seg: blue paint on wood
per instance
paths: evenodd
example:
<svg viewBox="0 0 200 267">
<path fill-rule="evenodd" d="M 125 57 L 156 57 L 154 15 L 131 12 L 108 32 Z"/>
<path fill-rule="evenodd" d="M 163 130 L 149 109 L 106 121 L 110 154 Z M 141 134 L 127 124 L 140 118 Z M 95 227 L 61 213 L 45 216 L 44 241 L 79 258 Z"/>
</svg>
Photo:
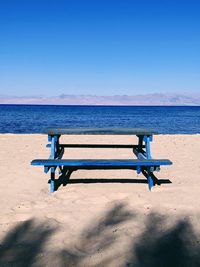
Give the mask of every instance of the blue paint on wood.
<svg viewBox="0 0 200 267">
<path fill-rule="evenodd" d="M 140 152 L 137 154 L 138 161 L 139 160 L 146 160 L 147 158 L 145 151 L 144 153 Z"/>
<path fill-rule="evenodd" d="M 58 140 L 59 140 L 58 136 L 52 136 L 51 141 L 51 153 L 50 157 L 51 159 L 55 159 L 56 157 L 56 153 L 59 146 Z"/>
<path fill-rule="evenodd" d="M 137 174 L 140 174 L 141 170 L 141 166 L 137 166 Z"/>
<path fill-rule="evenodd" d="M 55 188 L 54 187 L 55 173 L 55 168 L 51 168 L 51 173 L 50 186 L 50 192 L 53 193 Z"/>
<path fill-rule="evenodd" d="M 48 141 L 52 143 L 46 146 L 51 148 L 51 153 L 49 159 L 37 159 L 32 161 L 31 164 L 35 166 L 44 166 L 44 171 L 47 172 L 51 169 L 50 186 L 50 191 L 53 192 L 55 191 L 55 186 L 54 182 L 55 178 L 55 171 L 58 166 L 60 175 L 67 166 L 69 170 L 82 169 L 136 169 L 138 174 L 143 170 L 147 170 L 148 176 L 147 175 L 149 190 L 151 190 L 153 186 L 153 180 L 151 174 L 156 170 L 160 168 L 160 165 L 170 165 L 173 163 L 167 159 L 151 159 L 150 143 L 153 139 L 152 138 L 153 131 L 147 129 L 129 128 L 102 128 L 78 129 L 55 128 L 51 129 L 46 129 L 45 131 L 48 135 Z M 114 147 L 121 146 L 129 148 L 133 148 L 133 151 L 137 157 L 137 159 L 129 159 L 125 160 L 117 159 L 114 160 L 110 159 L 105 160 L 105 159 L 96 160 L 88 159 L 75 159 L 77 160 L 68 159 L 64 160 L 62 157 L 64 153 L 64 147 L 70 146 L 73 147 L 81 146 L 86 147 L 113 147 L 113 145 L 87 144 L 84 145 L 80 144 L 59 144 L 59 139 L 61 134 L 102 134 L 131 135 L 129 134 L 135 135 L 139 138 L 138 145 L 114 145 Z M 145 142 L 145 145 L 142 144 Z"/>
<path fill-rule="evenodd" d="M 47 173 L 48 173 L 48 172 L 50 168 L 51 167 L 44 167 L 44 172 Z"/>
<path fill-rule="evenodd" d="M 52 139 L 51 135 L 48 134 L 48 142 L 51 142 L 51 137 Z"/>
<path fill-rule="evenodd" d="M 133 151 L 136 156 L 138 160 L 146 160 L 147 159 L 146 152 L 141 148 L 133 148 Z"/>
<path fill-rule="evenodd" d="M 153 180 L 151 176 L 152 175 L 148 175 L 148 185 L 150 192 L 152 190 L 153 186 Z"/>
<path fill-rule="evenodd" d="M 144 142 L 147 142 L 148 139 L 151 143 L 153 140 L 153 136 L 151 135 L 145 135 L 143 138 Z"/>
<path fill-rule="evenodd" d="M 146 147 L 146 153 L 147 159 L 151 159 L 150 143 L 153 139 L 152 140 L 152 136 L 144 136 L 144 140 Z"/>
<path fill-rule="evenodd" d="M 55 158 L 55 138 L 53 135 L 51 142 L 51 153 L 50 158 L 53 159 Z"/>
<path fill-rule="evenodd" d="M 157 159 L 143 160 L 133 160 L 135 159 L 128 160 L 124 160 L 118 159 L 114 160 L 110 159 L 111 160 L 106 160 L 102 159 L 98 160 L 84 159 L 86 160 L 80 159 L 73 160 L 69 159 L 54 159 L 56 160 L 50 159 L 36 159 L 31 162 L 31 165 L 38 166 L 60 166 L 75 167 L 79 168 L 86 167 L 92 167 L 96 168 L 101 167 L 107 167 L 112 169 L 112 167 L 126 168 L 127 167 L 128 168 L 136 166 L 154 166 L 167 165 L 171 165 L 172 163 L 170 160 L 166 159 L 161 159 L 155 160 Z"/>
<path fill-rule="evenodd" d="M 154 172 L 151 171 L 151 167 L 147 167 L 147 174 L 148 176 L 147 177 L 149 190 L 151 191 L 154 185 L 152 177 L 152 173 Z"/>
</svg>

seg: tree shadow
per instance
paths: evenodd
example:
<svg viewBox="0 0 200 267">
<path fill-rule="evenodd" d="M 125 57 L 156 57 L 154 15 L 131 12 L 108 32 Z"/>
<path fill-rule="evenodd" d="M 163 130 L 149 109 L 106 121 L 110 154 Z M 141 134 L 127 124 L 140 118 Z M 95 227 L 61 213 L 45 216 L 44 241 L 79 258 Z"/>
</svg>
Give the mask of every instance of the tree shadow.
<svg viewBox="0 0 200 267">
<path fill-rule="evenodd" d="M 128 244 L 125 252 L 119 245 L 120 234 L 116 234 L 118 228 L 121 224 L 130 220 L 137 220 L 142 217 L 127 210 L 125 204 L 118 204 L 106 214 L 99 221 L 92 224 L 80 234 L 80 239 L 76 247 L 66 248 L 60 252 L 62 267 L 69 266 L 82 267 L 82 266 L 99 267 L 117 266 L 130 267 L 196 267 L 200 266 L 200 236 L 197 235 L 188 219 L 178 220 L 172 227 L 167 226 L 168 218 L 167 218 L 155 213 L 150 213 L 147 217 L 144 230 L 139 236 L 130 238 L 132 244 L 130 250 Z M 110 248 L 112 248 L 112 253 L 107 255 Z M 117 243 L 118 249 L 115 251 L 115 246 Z M 118 260 L 123 259 L 121 264 Z M 118 252 L 120 248 L 122 252 Z M 89 259 L 89 265 L 87 261 L 85 261 Z M 97 254 L 100 253 L 101 257 Z"/>
<path fill-rule="evenodd" d="M 42 250 L 44 245 L 55 230 L 55 228 L 51 227 L 46 224 L 36 223 L 35 220 L 31 219 L 20 224 L 15 227 L 9 231 L 4 239 L 1 243 L 0 248 L 0 266 L 13 267 L 23 267 L 32 266 L 34 263 L 37 257 Z"/>
<path fill-rule="evenodd" d="M 141 267 L 145 266 L 152 267 L 195 267 L 200 266 L 200 236 L 196 234 L 191 224 L 188 219 L 178 221 L 175 225 L 167 229 L 163 229 L 167 219 L 153 213 L 148 216 L 146 223 L 146 227 L 144 231 L 139 238 L 137 242 L 133 242 L 132 248 L 130 252 L 129 257 L 124 265 L 124 266 L 135 267 Z"/>
<path fill-rule="evenodd" d="M 200 266 L 200 236 L 195 232 L 189 219 L 185 218 L 178 221 L 169 227 L 168 218 L 157 213 L 151 213 L 146 216 L 145 225 L 143 221 L 144 216 L 135 212 L 129 210 L 123 202 L 116 203 L 99 218 L 91 221 L 89 225 L 83 229 L 79 235 L 77 240 L 71 240 L 68 246 L 57 252 L 51 251 L 43 260 L 43 265 L 40 264 L 40 253 L 45 253 L 44 246 L 56 229 L 46 224 L 37 223 L 33 220 L 29 220 L 18 225 L 7 234 L 0 246 L 0 266 L 4 267 L 47 266 L 51 262 L 51 266 L 68 267 L 106 267 L 110 266 L 131 267 L 195 267 Z M 118 231 L 123 229 L 127 230 L 129 226 L 128 234 L 131 244 L 126 247 L 121 247 L 120 239 L 123 231 Z M 127 226 L 131 221 L 136 222 L 140 230 L 140 223 L 144 229 L 139 236 L 134 234 L 131 225 Z M 122 260 L 122 264 L 118 264 L 118 259 Z"/>
<path fill-rule="evenodd" d="M 60 252 L 60 256 L 62 264 L 62 267 L 67 266 L 75 266 L 77 267 L 88 266 L 83 262 L 87 259 L 93 257 L 99 253 L 103 254 L 113 246 L 119 237 L 117 233 L 117 229 L 121 224 L 130 220 L 135 217 L 135 214 L 129 211 L 123 203 L 117 204 L 105 213 L 99 221 L 93 222 L 85 229 L 83 231 L 80 235 L 80 239 L 78 243 L 75 248 L 66 248 Z M 112 263 L 113 259 L 113 255 L 109 257 L 104 257 L 98 263 L 90 264 L 90 267 L 107 266 Z"/>
</svg>

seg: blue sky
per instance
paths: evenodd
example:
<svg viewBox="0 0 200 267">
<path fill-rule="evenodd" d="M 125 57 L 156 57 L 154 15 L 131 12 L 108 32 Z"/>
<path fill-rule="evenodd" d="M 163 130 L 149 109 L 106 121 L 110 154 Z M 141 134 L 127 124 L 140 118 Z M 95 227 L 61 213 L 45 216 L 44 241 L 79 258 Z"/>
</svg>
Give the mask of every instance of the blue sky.
<svg viewBox="0 0 200 267">
<path fill-rule="evenodd" d="M 102 95 L 154 93 L 200 93 L 200 1 L 162 1 L 106 0 L 79 1 L 73 0 L 69 1 L 59 0 L 0 0 L 0 95 L 47 95 L 72 94 L 85 94 Z"/>
</svg>

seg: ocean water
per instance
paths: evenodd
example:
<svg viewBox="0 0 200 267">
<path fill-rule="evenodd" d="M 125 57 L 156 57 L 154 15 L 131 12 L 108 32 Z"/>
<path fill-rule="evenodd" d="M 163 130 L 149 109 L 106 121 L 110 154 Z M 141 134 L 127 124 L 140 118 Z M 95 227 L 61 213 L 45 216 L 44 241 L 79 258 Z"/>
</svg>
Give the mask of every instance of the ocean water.
<svg viewBox="0 0 200 267">
<path fill-rule="evenodd" d="M 0 133 L 42 133 L 43 129 L 47 127 L 67 127 L 71 128 L 80 127 L 123 127 L 150 128 L 162 134 L 193 134 L 200 133 L 200 107 L 187 107 L 189 106 L 173 107 L 147 106 L 70 106 L 36 105 L 0 105 Z"/>
</svg>

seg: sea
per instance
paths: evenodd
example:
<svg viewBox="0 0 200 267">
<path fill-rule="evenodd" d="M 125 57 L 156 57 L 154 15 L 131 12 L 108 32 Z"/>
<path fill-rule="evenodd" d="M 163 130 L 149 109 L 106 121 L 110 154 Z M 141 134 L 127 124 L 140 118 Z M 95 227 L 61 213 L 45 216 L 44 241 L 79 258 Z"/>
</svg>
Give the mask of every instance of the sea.
<svg viewBox="0 0 200 267">
<path fill-rule="evenodd" d="M 74 106 L 68 105 L 64 106 L 58 105 L 0 105 L 0 133 L 16 133 L 25 134 L 42 133 L 46 127 L 57 127 L 80 128 L 84 128 L 88 127 L 93 128 L 113 127 L 138 128 L 146 128 L 154 130 L 161 134 L 196 134 L 200 133 L 200 106 Z"/>
</svg>

